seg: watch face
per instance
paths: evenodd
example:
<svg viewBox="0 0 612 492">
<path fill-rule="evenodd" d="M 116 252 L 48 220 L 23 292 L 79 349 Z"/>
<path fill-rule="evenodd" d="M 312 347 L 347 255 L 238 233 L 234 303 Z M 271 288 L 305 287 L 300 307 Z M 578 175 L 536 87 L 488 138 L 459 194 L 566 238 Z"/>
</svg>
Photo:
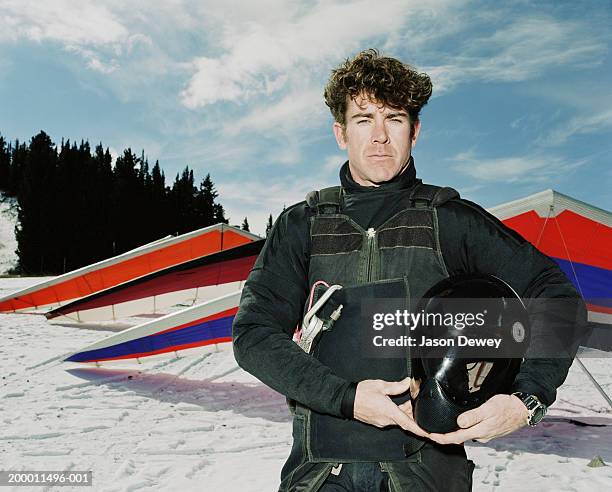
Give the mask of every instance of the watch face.
<svg viewBox="0 0 612 492">
<path fill-rule="evenodd" d="M 535 425 L 539 423 L 544 417 L 546 413 L 546 408 L 540 405 L 539 406 L 535 408 L 532 415 L 529 420 L 529 424 L 531 425 Z"/>
</svg>

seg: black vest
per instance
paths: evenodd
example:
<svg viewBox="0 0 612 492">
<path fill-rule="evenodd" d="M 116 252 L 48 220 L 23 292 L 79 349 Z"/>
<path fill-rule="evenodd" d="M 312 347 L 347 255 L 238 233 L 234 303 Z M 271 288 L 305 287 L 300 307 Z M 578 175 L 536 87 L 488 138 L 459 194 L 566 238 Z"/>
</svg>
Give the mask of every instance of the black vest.
<svg viewBox="0 0 612 492">
<path fill-rule="evenodd" d="M 313 356 L 332 369 L 335 374 L 348 380 L 380 379 L 398 381 L 411 374 L 409 349 L 403 358 L 368 358 L 364 356 L 354 324 L 360 315 L 360 298 L 406 298 L 406 307 L 410 309 L 410 299 L 418 299 L 434 284 L 448 275 L 440 250 L 436 207 L 459 195 L 455 190 L 417 183 L 411 191 L 407 190 L 405 207 L 376 229 L 365 230 L 342 212 L 342 187 L 334 187 L 312 192 L 307 197 L 308 205 L 314 213 L 310 220 L 311 246 L 309 272 L 309 286 L 320 280 L 345 287 L 338 293 L 344 306 L 340 318 L 329 331 L 323 333 L 314 348 Z M 401 460 L 420 449 L 425 441 L 397 427 L 379 428 L 361 422 L 319 413 L 298 404 L 295 412 L 305 419 L 305 445 L 309 461 L 338 462 L 383 461 Z M 407 394 L 392 398 L 398 405 L 410 398 Z"/>
</svg>

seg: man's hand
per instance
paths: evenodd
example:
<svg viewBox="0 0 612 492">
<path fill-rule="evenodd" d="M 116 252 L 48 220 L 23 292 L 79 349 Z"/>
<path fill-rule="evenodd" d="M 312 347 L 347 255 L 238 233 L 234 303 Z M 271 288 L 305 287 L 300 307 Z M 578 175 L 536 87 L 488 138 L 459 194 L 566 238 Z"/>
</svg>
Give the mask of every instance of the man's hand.
<svg viewBox="0 0 612 492">
<path fill-rule="evenodd" d="M 404 403 L 399 405 L 399 408 L 408 416 L 414 421 L 414 417 L 412 405 L 412 400 L 415 400 L 418 395 L 420 388 L 420 379 L 409 378 L 410 380 L 410 388 L 411 400 L 409 400 Z"/>
<path fill-rule="evenodd" d="M 519 398 L 513 395 L 506 395 L 500 394 L 492 397 L 479 407 L 461 414 L 457 419 L 460 430 L 444 434 L 429 433 L 429 438 L 441 444 L 459 444 L 469 440 L 476 440 L 484 443 L 494 438 L 506 435 L 526 425 L 529 413 L 526 407 Z"/>
<path fill-rule="evenodd" d="M 428 438 L 429 434 L 418 426 L 412 416 L 411 406 L 405 407 L 411 403 L 407 402 L 400 408 L 387 395 L 398 395 L 410 390 L 413 385 L 411 378 L 396 382 L 392 382 L 381 380 L 365 380 L 358 383 L 356 391 L 354 406 L 354 417 L 358 420 L 380 428 L 392 425 L 397 425 L 414 434 Z"/>
</svg>

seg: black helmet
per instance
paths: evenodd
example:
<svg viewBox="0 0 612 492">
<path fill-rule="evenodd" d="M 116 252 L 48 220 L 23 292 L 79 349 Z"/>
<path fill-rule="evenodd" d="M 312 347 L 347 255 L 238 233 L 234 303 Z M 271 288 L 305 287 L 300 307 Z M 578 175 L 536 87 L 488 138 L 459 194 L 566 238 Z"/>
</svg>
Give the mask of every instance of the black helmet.
<svg viewBox="0 0 612 492">
<path fill-rule="evenodd" d="M 494 395 L 509 391 L 518 371 L 529 340 L 529 324 L 527 311 L 522 301 L 513 289 L 504 281 L 494 276 L 476 274 L 451 277 L 438 283 L 425 293 L 416 308 L 416 314 L 421 313 L 421 320 L 415 329 L 416 341 L 427 341 L 416 345 L 412 360 L 413 376 L 421 378 L 420 392 L 413 402 L 414 417 L 419 426 L 429 432 L 446 433 L 459 429 L 456 419 L 462 413 L 477 407 Z"/>
</svg>

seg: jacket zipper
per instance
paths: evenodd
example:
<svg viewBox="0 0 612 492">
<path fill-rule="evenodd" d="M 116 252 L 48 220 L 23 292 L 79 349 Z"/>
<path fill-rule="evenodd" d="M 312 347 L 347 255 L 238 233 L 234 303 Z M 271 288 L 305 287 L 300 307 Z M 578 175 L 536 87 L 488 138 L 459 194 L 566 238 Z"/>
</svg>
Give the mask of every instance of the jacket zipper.
<svg viewBox="0 0 612 492">
<path fill-rule="evenodd" d="M 372 281 L 373 274 L 373 270 L 374 254 L 376 250 L 374 246 L 376 238 L 376 232 L 374 228 L 368 228 L 366 232 L 367 232 L 368 247 L 368 253 L 366 273 L 367 273 L 366 278 L 368 282 Z"/>
</svg>

